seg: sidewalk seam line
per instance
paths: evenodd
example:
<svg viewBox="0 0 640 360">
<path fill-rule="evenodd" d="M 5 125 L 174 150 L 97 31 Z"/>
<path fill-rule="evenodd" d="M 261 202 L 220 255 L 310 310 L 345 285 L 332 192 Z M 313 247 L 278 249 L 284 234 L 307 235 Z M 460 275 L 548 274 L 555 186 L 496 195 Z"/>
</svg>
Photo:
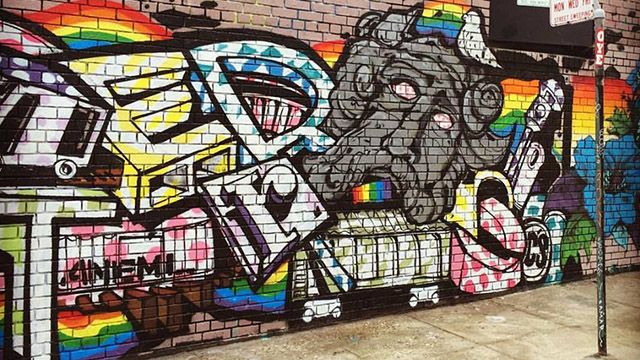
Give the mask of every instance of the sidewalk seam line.
<svg viewBox="0 0 640 360">
<path fill-rule="evenodd" d="M 478 346 L 483 347 L 491 351 L 494 351 L 500 354 L 505 356 L 510 359 L 516 360 L 516 358 L 497 350 L 488 347 L 483 344 L 477 342 L 472 339 L 462 336 L 443 328 L 439 326 L 424 320 L 420 319 L 414 317 L 409 314 L 407 314 L 407 316 L 413 319 L 423 323 L 427 324 L 436 328 L 444 332 L 457 337 L 468 341 Z"/>
</svg>

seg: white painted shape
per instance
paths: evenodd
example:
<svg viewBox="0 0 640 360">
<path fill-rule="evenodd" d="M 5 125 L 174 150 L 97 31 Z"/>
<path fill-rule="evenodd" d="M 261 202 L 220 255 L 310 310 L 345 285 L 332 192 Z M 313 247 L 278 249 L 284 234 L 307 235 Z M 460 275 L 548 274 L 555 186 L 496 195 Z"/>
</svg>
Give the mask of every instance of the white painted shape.
<svg viewBox="0 0 640 360">
<path fill-rule="evenodd" d="M 540 7 L 544 8 L 548 8 L 550 3 L 550 0 L 517 0 L 517 5 L 519 6 Z"/>
<path fill-rule="evenodd" d="M 594 11 L 594 0 L 551 0 L 549 5 L 550 19 L 550 26 L 555 27 L 569 24 L 573 24 L 588 21 L 593 19 Z"/>
</svg>

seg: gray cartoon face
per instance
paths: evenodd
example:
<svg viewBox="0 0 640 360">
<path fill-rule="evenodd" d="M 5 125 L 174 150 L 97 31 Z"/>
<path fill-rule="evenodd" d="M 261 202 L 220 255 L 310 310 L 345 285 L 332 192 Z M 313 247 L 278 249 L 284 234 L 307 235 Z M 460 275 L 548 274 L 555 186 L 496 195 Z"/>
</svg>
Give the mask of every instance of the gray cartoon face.
<svg viewBox="0 0 640 360">
<path fill-rule="evenodd" d="M 484 79 L 470 80 L 469 67 L 456 54 L 453 49 L 440 45 L 437 38 L 429 37 L 413 37 L 408 29 L 400 38 L 389 39 L 384 36 L 391 32 L 382 31 L 387 21 L 383 20 L 374 25 L 375 20 L 367 19 L 366 26 L 376 26 L 372 30 L 359 29 L 361 36 L 348 44 L 338 65 L 336 87 L 330 95 L 332 110 L 323 126 L 325 131 L 339 140 L 323 155 L 307 158 L 305 162 L 311 174 L 310 179 L 328 202 L 339 201 L 348 197 L 353 187 L 378 179 L 391 179 L 397 195 L 401 196 L 405 215 L 414 223 L 425 223 L 434 221 L 453 206 L 455 190 L 467 168 L 493 165 L 502 159 L 510 139 L 496 138 L 488 132 L 488 127 L 501 111 L 503 95 L 499 86 Z M 390 26 L 398 26 L 398 20 L 394 21 Z"/>
</svg>

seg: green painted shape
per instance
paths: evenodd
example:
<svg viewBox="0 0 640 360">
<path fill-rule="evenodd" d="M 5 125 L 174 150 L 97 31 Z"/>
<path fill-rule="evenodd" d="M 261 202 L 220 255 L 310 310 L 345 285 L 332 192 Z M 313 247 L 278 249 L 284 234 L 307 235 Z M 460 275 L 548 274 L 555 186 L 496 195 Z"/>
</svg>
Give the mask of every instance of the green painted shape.
<svg viewBox="0 0 640 360">
<path fill-rule="evenodd" d="M 286 290 L 286 287 L 288 275 L 284 276 L 282 280 L 276 283 L 272 284 L 265 284 L 254 293 L 264 296 L 275 296 L 279 293 Z M 242 289 L 250 289 L 249 282 L 245 279 L 238 279 L 233 282 L 232 287 L 236 291 Z"/>
<path fill-rule="evenodd" d="M 12 315 L 13 327 L 13 334 L 16 335 L 24 335 L 24 311 L 20 310 L 18 310 L 14 308 Z"/>
<path fill-rule="evenodd" d="M 531 216 L 535 216 L 540 213 L 540 208 L 537 206 L 531 205 L 529 208 L 528 214 Z"/>
<path fill-rule="evenodd" d="M 427 17 L 423 17 L 418 21 L 418 26 L 427 26 L 436 24 L 451 23 L 456 23 L 456 26 L 458 29 L 462 27 L 463 23 L 461 19 L 461 15 L 455 15 L 451 13 L 442 12 L 440 16 Z"/>
<path fill-rule="evenodd" d="M 224 73 L 220 73 L 219 78 L 219 83 L 220 85 L 224 85 L 229 84 L 229 82 L 225 74 Z"/>
<path fill-rule="evenodd" d="M 591 218 L 585 213 L 572 214 L 567 223 L 564 235 L 561 241 L 561 266 L 565 266 L 569 258 L 574 257 L 578 262 L 579 258 L 579 250 L 584 249 L 587 256 L 591 256 L 591 242 L 595 239 L 596 231 L 595 224 Z"/>
<path fill-rule="evenodd" d="M 0 225 L 0 249 L 8 253 L 13 257 L 15 265 L 23 267 L 26 261 L 26 226 L 23 224 L 17 224 L 13 225 Z"/>
<path fill-rule="evenodd" d="M 501 130 L 514 125 L 523 125 L 526 123 L 525 118 L 525 112 L 521 110 L 512 110 L 505 115 L 500 117 L 494 121 L 491 125 L 491 130 Z"/>
<path fill-rule="evenodd" d="M 108 32 L 104 32 L 86 29 L 82 29 L 80 36 L 81 39 L 102 41 L 115 42 L 117 41 L 124 42 L 123 40 L 126 40 L 126 42 L 132 42 L 130 38 L 119 36 L 116 35 L 116 33 Z"/>
<path fill-rule="evenodd" d="M 609 134 L 616 135 L 620 137 L 632 133 L 633 129 L 633 124 L 625 109 L 621 109 L 616 106 L 614 109 L 614 114 L 610 117 L 606 119 L 608 125 L 606 129 Z"/>
<path fill-rule="evenodd" d="M 275 48 L 275 46 L 271 45 L 273 46 L 269 46 L 266 50 L 261 53 L 262 56 L 265 56 L 277 58 L 281 58 L 283 57 L 282 53 Z"/>
<path fill-rule="evenodd" d="M 201 71 L 205 79 L 207 78 L 212 71 L 213 69 L 213 65 L 198 63 L 198 67 Z"/>
<path fill-rule="evenodd" d="M 309 61 L 305 62 L 300 68 L 300 69 L 305 75 L 311 79 L 320 79 L 322 78 L 322 74 L 313 67 Z"/>
<path fill-rule="evenodd" d="M 257 53 L 257 50 L 247 44 L 243 44 L 239 52 L 239 54 L 244 55 L 252 55 Z"/>
</svg>

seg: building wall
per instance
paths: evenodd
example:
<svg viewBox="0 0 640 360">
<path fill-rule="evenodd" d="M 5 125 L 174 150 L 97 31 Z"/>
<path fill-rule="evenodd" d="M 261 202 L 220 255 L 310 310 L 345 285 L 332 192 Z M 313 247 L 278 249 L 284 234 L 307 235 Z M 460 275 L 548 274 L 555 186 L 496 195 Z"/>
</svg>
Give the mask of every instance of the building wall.
<svg viewBox="0 0 640 360">
<path fill-rule="evenodd" d="M 0 344 L 5 357 L 78 359 L 123 357 L 207 342 L 216 343 L 368 316 L 375 312 L 421 307 L 579 279 L 595 273 L 595 144 L 593 63 L 583 58 L 540 52 L 537 46 L 514 51 L 489 42 L 488 26 L 492 20 L 489 1 L 342 1 L 257 0 L 68 1 L 2 0 L 0 45 L 0 269 L 3 305 Z M 640 133 L 640 52 L 637 1 L 602 1 L 607 15 L 604 158 L 606 267 L 611 271 L 627 270 L 640 263 Z"/>
</svg>

